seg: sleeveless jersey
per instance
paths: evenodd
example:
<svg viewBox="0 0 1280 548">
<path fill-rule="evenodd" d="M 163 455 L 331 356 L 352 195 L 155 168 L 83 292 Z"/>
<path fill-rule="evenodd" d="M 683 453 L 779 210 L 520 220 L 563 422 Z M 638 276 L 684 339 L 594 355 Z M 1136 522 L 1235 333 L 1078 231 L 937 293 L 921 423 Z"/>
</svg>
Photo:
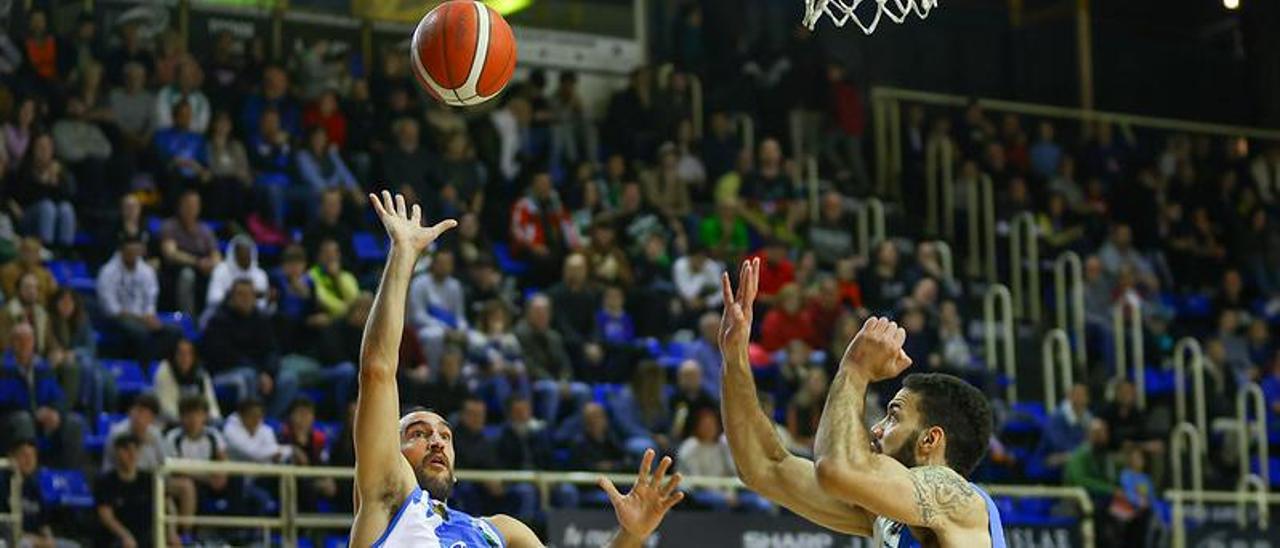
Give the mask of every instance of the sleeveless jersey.
<svg viewBox="0 0 1280 548">
<path fill-rule="evenodd" d="M 918 548 L 922 546 L 918 540 L 913 537 L 910 530 L 907 526 L 884 517 L 876 517 L 873 528 L 878 548 Z M 972 487 L 984 500 L 989 523 L 988 530 L 992 541 L 991 548 L 1007 548 L 1005 540 L 999 511 L 990 496 L 976 484 L 970 483 Z"/>
<path fill-rule="evenodd" d="M 505 540 L 495 527 L 486 519 L 474 517 L 459 511 L 450 509 L 443 503 L 431 500 L 430 496 L 419 488 L 415 488 L 402 504 L 379 539 L 372 544 L 373 548 L 387 547 L 442 548 L 506 548 Z"/>
</svg>

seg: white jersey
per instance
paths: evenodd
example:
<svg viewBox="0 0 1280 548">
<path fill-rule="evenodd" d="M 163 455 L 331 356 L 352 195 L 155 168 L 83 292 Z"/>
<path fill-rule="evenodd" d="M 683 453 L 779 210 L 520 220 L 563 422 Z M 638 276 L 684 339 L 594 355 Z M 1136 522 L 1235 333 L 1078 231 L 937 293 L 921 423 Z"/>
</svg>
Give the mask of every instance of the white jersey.
<svg viewBox="0 0 1280 548">
<path fill-rule="evenodd" d="M 402 504 L 379 539 L 371 546 L 375 548 L 384 547 L 444 548 L 506 548 L 505 539 L 487 519 L 474 517 L 459 511 L 449 509 L 444 503 L 432 500 L 429 495 L 416 487 Z"/>
</svg>

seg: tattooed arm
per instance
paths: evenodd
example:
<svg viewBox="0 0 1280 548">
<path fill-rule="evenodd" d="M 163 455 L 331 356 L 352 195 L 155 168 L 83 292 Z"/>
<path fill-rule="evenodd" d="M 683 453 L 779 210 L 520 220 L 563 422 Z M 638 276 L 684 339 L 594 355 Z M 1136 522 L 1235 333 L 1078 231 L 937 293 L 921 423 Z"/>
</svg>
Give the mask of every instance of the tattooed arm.
<svg viewBox="0 0 1280 548">
<path fill-rule="evenodd" d="M 874 318 L 866 323 L 847 351 L 831 387 L 815 440 L 816 472 L 817 482 L 826 493 L 846 503 L 856 505 L 870 512 L 908 525 L 938 529 L 950 526 L 970 527 L 985 524 L 984 502 L 961 476 L 945 466 L 926 466 L 909 469 L 892 457 L 872 452 L 872 436 L 863 422 L 866 391 L 869 382 L 895 377 L 911 363 L 900 349 L 906 334 L 892 322 Z M 891 404 L 887 421 L 895 421 L 898 410 Z"/>
</svg>

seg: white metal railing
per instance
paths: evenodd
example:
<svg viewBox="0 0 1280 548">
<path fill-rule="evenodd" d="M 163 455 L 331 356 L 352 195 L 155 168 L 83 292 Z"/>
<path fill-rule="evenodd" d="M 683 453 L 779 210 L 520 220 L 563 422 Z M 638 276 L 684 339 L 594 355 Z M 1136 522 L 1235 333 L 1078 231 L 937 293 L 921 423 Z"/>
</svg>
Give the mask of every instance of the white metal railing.
<svg viewBox="0 0 1280 548">
<path fill-rule="evenodd" d="M 1270 481 L 1267 403 L 1261 387 L 1254 381 L 1238 388 L 1236 400 L 1237 423 L 1239 430 L 1237 453 L 1239 460 L 1240 473 L 1238 488 L 1245 489 L 1254 479 L 1262 485 L 1264 493 Z M 1257 447 L 1259 466 L 1259 471 L 1256 475 L 1250 471 L 1251 443 Z M 1249 405 L 1252 400 L 1253 423 L 1249 419 Z"/>
<path fill-rule="evenodd" d="M 1186 448 L 1185 444 L 1189 444 L 1190 456 L 1190 467 L 1193 499 L 1196 503 L 1197 516 L 1204 516 L 1203 477 L 1202 463 L 1205 447 L 1200 443 L 1201 437 L 1195 426 L 1190 423 L 1183 422 L 1177 425 L 1171 433 L 1170 446 L 1170 454 L 1172 461 L 1173 491 L 1181 491 L 1183 487 L 1183 454 Z M 1182 519 L 1182 505 L 1175 505 L 1172 519 L 1176 522 Z"/>
<path fill-rule="evenodd" d="M 948 240 L 955 239 L 955 194 L 954 177 L 955 145 L 950 136 L 938 134 L 929 136 L 926 143 L 925 156 L 926 202 L 926 234 L 940 236 Z"/>
<path fill-rule="evenodd" d="M 857 220 L 856 231 L 861 252 L 867 258 L 873 260 L 874 247 L 886 238 L 884 204 L 879 198 L 870 197 L 856 204 Z"/>
<path fill-rule="evenodd" d="M 1082 263 L 1079 255 L 1071 251 L 1066 251 L 1059 255 L 1054 264 L 1055 292 L 1057 327 L 1066 331 L 1074 344 L 1074 356 L 1076 365 L 1083 374 L 1087 357 L 1085 308 L 1084 303 L 1084 287 Z"/>
<path fill-rule="evenodd" d="M 179 459 L 168 459 L 152 478 L 157 502 L 153 507 L 156 547 L 164 547 L 164 527 L 168 524 L 181 524 L 212 528 L 261 529 L 268 540 L 271 531 L 280 531 L 284 546 L 296 546 L 299 529 L 349 529 L 353 523 L 353 516 L 346 514 L 298 514 L 297 479 L 326 478 L 341 480 L 354 480 L 354 469 L 346 467 L 320 467 Z M 202 475 L 217 474 L 279 478 L 281 493 L 281 514 L 277 516 L 232 516 L 198 515 L 189 517 L 171 516 L 164 500 L 164 483 L 170 474 Z M 635 474 L 602 474 L 591 472 L 562 472 L 457 470 L 455 474 L 459 480 L 533 484 L 538 488 L 543 504 L 547 507 L 552 487 L 561 484 L 594 485 L 601 474 L 618 484 L 632 484 Z M 1078 487 L 1026 485 L 983 485 L 984 490 L 993 496 L 1054 498 L 1077 501 L 1082 510 L 1080 526 L 1085 548 L 1094 547 L 1093 503 L 1086 491 Z M 695 488 L 746 489 L 736 477 L 684 477 L 681 486 Z"/>
<path fill-rule="evenodd" d="M 1146 389 L 1143 330 L 1142 325 L 1142 306 L 1140 298 L 1125 297 L 1112 308 L 1116 368 L 1114 382 L 1120 382 L 1127 378 L 1128 363 L 1131 357 L 1134 371 L 1133 376 L 1137 394 L 1137 402 L 1139 409 L 1146 409 Z"/>
<path fill-rule="evenodd" d="M 1055 386 L 1055 376 L 1060 376 L 1064 395 L 1068 394 L 1074 383 L 1070 344 L 1066 331 L 1058 327 L 1047 332 L 1042 343 L 1042 359 L 1045 406 L 1045 412 L 1052 415 L 1058 402 Z M 1058 375 L 1054 375 L 1057 368 Z"/>
<path fill-rule="evenodd" d="M 1041 316 L 1040 274 L 1039 261 L 1038 230 L 1034 214 L 1030 212 L 1024 212 L 1015 216 L 1011 222 L 1010 247 L 1010 269 L 1015 313 L 1019 318 L 1028 319 L 1033 323 L 1038 324 Z"/>
<path fill-rule="evenodd" d="M 1201 437 L 1201 445 L 1207 447 L 1208 424 L 1207 419 L 1207 404 L 1204 385 L 1204 355 L 1199 341 L 1191 337 L 1186 337 L 1176 342 L 1173 359 L 1175 374 L 1175 419 L 1178 424 L 1188 421 L 1186 388 L 1187 366 L 1187 356 L 1190 355 L 1190 370 L 1192 378 L 1194 413 L 1194 423 Z"/>
<path fill-rule="evenodd" d="M 1171 503 L 1173 516 L 1172 523 L 1173 533 L 1172 544 L 1173 548 L 1184 548 L 1186 544 L 1185 532 L 1186 528 L 1185 512 L 1183 508 L 1187 501 L 1196 501 L 1202 503 L 1234 503 L 1237 507 L 1237 523 L 1247 523 L 1247 504 L 1251 502 L 1263 508 L 1273 505 L 1280 505 L 1280 493 L 1263 492 L 1253 492 L 1241 490 L 1229 491 L 1186 491 L 1175 488 L 1164 493 L 1164 498 Z M 1261 520 L 1269 512 L 1260 508 L 1259 517 L 1259 524 L 1265 527 L 1266 523 Z"/>
<path fill-rule="evenodd" d="M 949 243 L 944 240 L 936 240 L 931 242 L 938 256 L 939 265 L 942 270 L 945 282 L 950 283 L 955 283 L 954 265 L 954 261 L 952 249 Z"/>
<path fill-rule="evenodd" d="M 990 285 L 984 297 L 984 336 L 985 354 L 988 370 L 994 373 L 998 372 L 1002 364 L 1006 378 L 1006 403 L 1011 404 L 1017 401 L 1016 383 L 1015 342 L 1013 323 L 1012 299 L 1008 287 L 998 284 Z M 1003 346 L 997 346 L 1002 342 Z"/>
<path fill-rule="evenodd" d="M 805 162 L 806 174 L 806 189 L 809 219 L 818 219 L 820 206 L 819 201 L 819 189 L 820 183 L 818 167 L 818 160 L 816 155 L 807 157 Z"/>
<path fill-rule="evenodd" d="M 968 270 L 970 275 L 976 277 L 984 276 L 989 283 L 998 283 L 998 275 L 996 257 L 996 244 L 995 215 L 993 183 L 990 177 L 984 174 L 977 180 L 968 182 L 972 185 L 968 193 Z"/>
<path fill-rule="evenodd" d="M 739 113 L 734 117 L 738 127 L 739 134 L 742 140 L 742 150 L 750 151 L 754 156 L 755 150 L 755 131 L 754 120 L 749 114 L 743 113 Z M 736 156 L 734 159 L 735 165 L 738 160 Z"/>
</svg>

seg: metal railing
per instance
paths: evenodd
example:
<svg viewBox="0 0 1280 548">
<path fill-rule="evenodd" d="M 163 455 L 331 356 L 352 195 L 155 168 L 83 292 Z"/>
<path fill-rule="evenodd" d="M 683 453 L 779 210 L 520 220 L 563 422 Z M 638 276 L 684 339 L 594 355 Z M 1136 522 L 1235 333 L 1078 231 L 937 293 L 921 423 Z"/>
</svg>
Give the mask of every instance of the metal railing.
<svg viewBox="0 0 1280 548">
<path fill-rule="evenodd" d="M 1205 447 L 1200 443 L 1201 435 L 1193 424 L 1184 422 L 1177 425 L 1172 432 L 1170 442 L 1170 452 L 1174 491 L 1183 491 L 1183 463 L 1184 443 L 1189 444 L 1192 497 L 1196 504 L 1197 516 L 1203 516 L 1205 510 L 1203 492 L 1203 473 L 1202 464 Z M 1181 504 L 1176 504 L 1173 510 L 1173 521 L 1178 522 L 1183 519 L 1183 508 Z"/>
<path fill-rule="evenodd" d="M 1177 423 L 1188 422 L 1186 388 L 1187 366 L 1186 360 L 1189 353 L 1191 361 L 1190 368 L 1192 377 L 1194 412 L 1194 423 L 1201 436 L 1200 444 L 1207 446 L 1208 425 L 1207 420 L 1207 404 L 1204 385 L 1204 355 L 1199 341 L 1191 337 L 1186 337 L 1176 342 L 1173 359 L 1175 375 L 1175 419 Z"/>
<path fill-rule="evenodd" d="M 1055 294 L 1057 327 L 1066 331 L 1074 344 L 1074 356 L 1076 364 L 1082 373 L 1085 369 L 1087 354 L 1083 272 L 1081 259 L 1075 252 L 1067 251 L 1059 255 L 1054 264 Z"/>
<path fill-rule="evenodd" d="M 1114 306 L 1112 310 L 1115 351 L 1115 375 L 1113 382 L 1123 381 L 1128 375 L 1128 361 L 1132 358 L 1134 372 L 1133 376 L 1137 394 L 1137 402 L 1139 409 L 1146 409 L 1146 389 L 1143 330 L 1142 325 L 1142 307 L 1141 300 L 1127 296 Z"/>
<path fill-rule="evenodd" d="M 1042 361 L 1044 384 L 1045 412 L 1051 415 L 1054 411 L 1058 400 L 1055 385 L 1055 368 L 1060 376 L 1064 395 L 1068 394 L 1074 382 L 1073 375 L 1074 366 L 1071 356 L 1071 349 L 1069 339 L 1065 330 L 1056 328 L 1047 332 L 1042 343 Z"/>
<path fill-rule="evenodd" d="M 968 242 L 969 253 L 967 266 L 969 275 L 973 277 L 985 277 L 988 283 L 998 283 L 996 255 L 996 246 L 995 213 L 993 183 L 990 177 L 984 174 L 977 180 L 968 182 L 973 186 L 968 193 Z"/>
<path fill-rule="evenodd" d="M 807 198 L 809 219 L 818 219 L 820 206 L 819 199 L 819 190 L 820 182 L 818 169 L 819 165 L 818 160 L 816 156 L 808 156 L 805 162 L 806 174 Z"/>
<path fill-rule="evenodd" d="M 856 231 L 861 253 L 866 257 L 871 258 L 874 251 L 874 247 L 886 238 L 884 203 L 877 198 L 871 197 L 857 203 L 856 207 L 857 219 Z"/>
<path fill-rule="evenodd" d="M 1238 388 L 1236 400 L 1237 423 L 1239 428 L 1238 453 L 1240 473 L 1238 488 L 1243 490 L 1255 482 L 1260 483 L 1263 493 L 1270 484 L 1269 453 L 1267 402 L 1261 387 L 1254 381 Z M 1257 474 L 1251 472 L 1250 460 L 1251 454 L 1250 447 L 1251 443 L 1257 447 L 1259 470 Z M 1250 423 L 1249 410 L 1250 401 L 1252 399 L 1254 420 Z"/>
<path fill-rule="evenodd" d="M 1030 212 L 1023 212 L 1014 217 L 1011 224 L 1010 245 L 1010 264 L 1012 288 L 1015 314 L 1020 318 L 1027 319 L 1036 324 L 1040 322 L 1041 308 L 1039 254 L 1039 243 L 1038 230 L 1034 214 Z"/>
<path fill-rule="evenodd" d="M 953 251 L 950 245 L 946 240 L 936 240 L 930 242 L 938 255 L 939 265 L 942 270 L 944 281 L 952 284 L 955 280 Z"/>
<path fill-rule="evenodd" d="M 164 547 L 164 527 L 169 523 L 211 528 L 260 529 L 269 540 L 270 531 L 280 531 L 284 546 L 296 546 L 299 529 L 349 529 L 353 523 L 353 516 L 346 514 L 315 514 L 298 512 L 297 479 L 324 478 L 354 481 L 355 469 L 346 467 L 320 467 L 179 459 L 170 459 L 152 476 L 156 499 L 152 509 L 156 548 Z M 281 492 L 280 516 L 228 516 L 200 515 L 184 517 L 170 515 L 163 496 L 165 481 L 170 474 L 219 474 L 278 478 Z M 577 472 L 494 471 L 457 470 L 455 474 L 459 480 L 534 484 L 538 490 L 544 508 L 549 506 L 550 496 L 553 487 L 560 484 L 593 485 L 601 474 L 618 484 L 632 484 L 636 476 L 632 474 Z M 1086 491 L 1078 487 L 1023 485 L 983 485 L 984 489 L 993 496 L 1057 498 L 1076 501 L 1083 510 L 1080 523 L 1084 547 L 1094 547 L 1093 503 Z M 689 476 L 683 479 L 682 486 L 687 488 L 746 489 L 737 478 Z"/>
<path fill-rule="evenodd" d="M 1016 381 L 1017 375 L 1015 360 L 1015 339 L 1013 323 L 1012 299 L 1008 287 L 998 284 L 990 285 L 984 297 L 984 342 L 987 365 L 989 372 L 998 373 L 1002 364 L 1006 378 L 1006 403 L 1011 404 L 1017 401 Z M 997 346 L 1002 342 L 1003 346 Z"/>
<path fill-rule="evenodd" d="M 739 133 L 742 140 L 742 149 L 749 151 L 754 155 L 755 153 L 755 127 L 753 118 L 749 114 L 743 113 L 738 113 L 735 117 Z M 735 166 L 738 159 L 734 158 Z"/>
<path fill-rule="evenodd" d="M 1251 492 L 1239 490 L 1231 491 L 1184 491 L 1176 488 L 1165 492 L 1164 497 L 1172 504 L 1172 548 L 1184 548 L 1186 544 L 1185 532 L 1186 528 L 1185 512 L 1183 508 L 1187 501 L 1196 501 L 1201 504 L 1206 503 L 1232 503 L 1237 505 L 1237 524 L 1247 524 L 1247 504 L 1252 502 L 1259 506 L 1259 525 L 1266 527 L 1268 523 L 1262 520 L 1268 513 L 1268 506 L 1280 504 L 1280 493 L 1260 492 Z"/>
<path fill-rule="evenodd" d="M 926 211 L 926 233 L 952 240 L 955 236 L 955 193 L 954 178 L 955 144 L 949 136 L 941 135 L 931 135 L 926 142 L 925 157 Z"/>
</svg>

